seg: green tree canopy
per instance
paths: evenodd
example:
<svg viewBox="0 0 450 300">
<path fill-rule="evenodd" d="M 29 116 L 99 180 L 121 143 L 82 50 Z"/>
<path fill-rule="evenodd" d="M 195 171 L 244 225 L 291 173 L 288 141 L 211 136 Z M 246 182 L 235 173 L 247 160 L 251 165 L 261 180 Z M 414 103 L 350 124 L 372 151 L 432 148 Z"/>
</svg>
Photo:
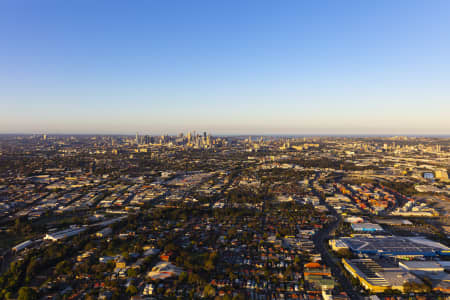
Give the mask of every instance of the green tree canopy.
<svg viewBox="0 0 450 300">
<path fill-rule="evenodd" d="M 18 300 L 34 300 L 38 298 L 38 296 L 35 290 L 29 287 L 22 287 L 19 289 L 18 296 Z"/>
</svg>

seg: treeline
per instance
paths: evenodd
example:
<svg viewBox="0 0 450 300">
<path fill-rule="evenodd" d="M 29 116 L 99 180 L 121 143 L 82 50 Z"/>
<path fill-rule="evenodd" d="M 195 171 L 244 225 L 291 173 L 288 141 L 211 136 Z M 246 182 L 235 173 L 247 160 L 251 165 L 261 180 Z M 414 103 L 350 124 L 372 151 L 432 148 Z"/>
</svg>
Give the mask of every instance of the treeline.
<svg viewBox="0 0 450 300">
<path fill-rule="evenodd" d="M 88 243 L 89 239 L 88 237 L 74 237 L 72 244 L 60 243 L 54 243 L 43 249 L 36 249 L 34 250 L 22 259 L 19 259 L 10 264 L 9 268 L 0 278 L 0 300 L 10 296 L 12 296 L 21 288 L 30 284 L 35 276 L 54 267 L 59 266 L 58 271 L 62 271 L 68 264 L 65 260 L 74 255 Z"/>
<path fill-rule="evenodd" d="M 272 195 L 266 192 L 254 192 L 253 190 L 245 189 L 233 189 L 235 190 L 231 190 L 226 196 L 226 199 L 231 203 L 248 203 L 253 204 L 260 203 L 267 199 L 272 198 Z"/>
</svg>

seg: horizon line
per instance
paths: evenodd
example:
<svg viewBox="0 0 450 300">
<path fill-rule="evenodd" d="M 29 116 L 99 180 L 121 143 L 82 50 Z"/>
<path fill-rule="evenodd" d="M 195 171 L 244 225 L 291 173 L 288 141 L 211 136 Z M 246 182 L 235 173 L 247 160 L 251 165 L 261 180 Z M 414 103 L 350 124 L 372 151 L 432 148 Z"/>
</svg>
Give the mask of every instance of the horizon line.
<svg viewBox="0 0 450 300">
<path fill-rule="evenodd" d="M 195 130 L 186 132 L 195 132 L 199 134 L 206 132 L 212 136 L 225 137 L 301 137 L 433 137 L 450 138 L 450 134 L 404 134 L 398 133 L 396 134 L 380 133 L 319 133 L 315 134 L 311 133 L 298 133 L 294 134 L 280 133 L 275 134 L 269 133 L 262 134 L 254 133 L 228 134 L 216 134 L 206 131 L 198 131 Z M 160 136 L 164 135 L 175 136 L 185 132 L 171 133 L 140 133 L 138 132 L 134 133 L 50 133 L 35 133 L 23 132 L 21 133 L 0 133 L 0 136 L 30 136 L 37 135 L 58 136 L 135 136 L 136 133 L 140 136 Z"/>
</svg>

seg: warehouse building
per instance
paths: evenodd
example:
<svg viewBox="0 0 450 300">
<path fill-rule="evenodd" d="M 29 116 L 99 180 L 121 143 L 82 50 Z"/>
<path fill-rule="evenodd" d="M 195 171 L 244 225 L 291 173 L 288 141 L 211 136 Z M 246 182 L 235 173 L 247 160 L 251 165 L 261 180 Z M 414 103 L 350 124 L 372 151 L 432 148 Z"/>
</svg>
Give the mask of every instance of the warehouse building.
<svg viewBox="0 0 450 300">
<path fill-rule="evenodd" d="M 383 229 L 380 225 L 371 223 L 352 223 L 351 226 L 353 231 L 364 232 L 378 232 L 383 231 Z"/>
<path fill-rule="evenodd" d="M 18 252 L 32 245 L 33 243 L 34 242 L 30 240 L 26 240 L 28 241 L 25 241 L 13 247 L 12 250 L 14 252 Z"/>
<path fill-rule="evenodd" d="M 401 261 L 400 263 L 399 261 L 399 266 L 405 270 L 415 272 L 413 271 L 432 272 L 443 272 L 445 268 L 441 266 L 438 262 L 434 261 Z"/>
<path fill-rule="evenodd" d="M 345 243 L 351 251 L 360 254 L 364 254 L 384 256 L 390 256 L 409 257 L 422 256 L 431 257 L 441 255 L 450 255 L 450 249 L 442 244 L 423 238 L 392 236 L 381 236 L 363 235 L 365 236 L 345 237 L 340 239 L 339 241 Z"/>
<path fill-rule="evenodd" d="M 371 259 L 341 259 L 346 270 L 354 277 L 358 279 L 363 287 L 368 290 L 375 293 L 381 293 L 389 289 L 398 290 L 404 293 L 405 289 L 405 283 L 414 283 L 417 285 L 423 285 L 423 282 L 417 277 L 407 271 L 397 267 L 391 268 L 384 268 Z"/>
<path fill-rule="evenodd" d="M 45 235 L 44 240 L 47 240 L 56 241 L 70 237 L 78 234 L 86 230 L 86 228 L 72 228 L 68 229 L 52 233 L 49 233 Z"/>
</svg>

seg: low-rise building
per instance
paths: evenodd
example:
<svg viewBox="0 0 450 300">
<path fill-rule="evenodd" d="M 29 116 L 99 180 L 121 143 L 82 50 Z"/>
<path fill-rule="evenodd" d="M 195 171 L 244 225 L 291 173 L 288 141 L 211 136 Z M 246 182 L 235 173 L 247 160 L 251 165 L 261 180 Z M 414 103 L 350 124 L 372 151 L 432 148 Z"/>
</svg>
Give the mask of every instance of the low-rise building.
<svg viewBox="0 0 450 300">
<path fill-rule="evenodd" d="M 371 223 L 355 223 L 351 224 L 351 226 L 354 231 L 363 232 L 376 232 L 383 231 L 383 229 L 380 225 Z"/>
<path fill-rule="evenodd" d="M 56 232 L 52 233 L 47 233 L 44 238 L 44 240 L 47 240 L 56 241 L 70 237 L 76 235 L 85 231 L 87 229 L 85 228 L 79 228 L 75 227 L 77 228 L 72 228 Z"/>
<path fill-rule="evenodd" d="M 346 270 L 354 277 L 358 279 L 363 287 L 368 290 L 375 293 L 381 293 L 389 289 L 398 290 L 404 293 L 405 289 L 405 283 L 414 283 L 419 285 L 424 283 L 421 280 L 409 272 L 397 267 L 391 268 L 384 268 L 382 267 L 372 259 L 342 259 L 342 262 Z"/>
</svg>

